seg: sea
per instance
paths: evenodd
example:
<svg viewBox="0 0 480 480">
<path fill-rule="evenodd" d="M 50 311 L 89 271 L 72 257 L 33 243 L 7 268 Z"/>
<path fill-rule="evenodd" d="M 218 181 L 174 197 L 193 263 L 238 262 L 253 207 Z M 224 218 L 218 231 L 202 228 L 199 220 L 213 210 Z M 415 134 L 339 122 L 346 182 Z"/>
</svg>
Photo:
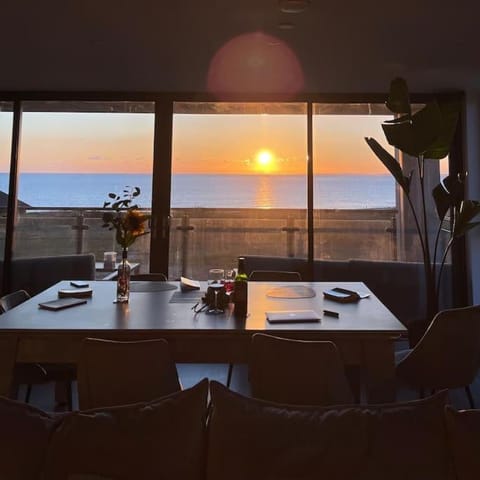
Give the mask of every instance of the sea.
<svg viewBox="0 0 480 480">
<path fill-rule="evenodd" d="M 173 174 L 172 179 L 171 206 L 175 208 L 305 208 L 307 203 L 307 181 L 304 175 L 279 175 Z M 138 186 L 142 191 L 136 202 L 142 207 L 150 207 L 152 198 L 152 176 L 147 174 L 83 174 L 22 173 L 19 178 L 19 199 L 33 207 L 102 207 L 110 192 L 119 193 L 127 186 Z M 395 187 L 393 177 L 387 175 L 314 175 L 314 208 L 319 209 L 343 209 L 390 208 L 395 206 Z M 0 191 L 8 192 L 8 174 L 0 172 Z"/>
</svg>

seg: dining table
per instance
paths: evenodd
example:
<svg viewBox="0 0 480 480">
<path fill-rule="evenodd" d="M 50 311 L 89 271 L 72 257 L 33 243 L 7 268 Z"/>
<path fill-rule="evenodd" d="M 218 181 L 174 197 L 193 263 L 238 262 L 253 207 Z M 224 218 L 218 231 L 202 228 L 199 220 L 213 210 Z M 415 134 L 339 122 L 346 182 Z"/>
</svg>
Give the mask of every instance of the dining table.
<svg viewBox="0 0 480 480">
<path fill-rule="evenodd" d="M 246 316 L 236 316 L 233 305 L 228 306 L 222 314 L 212 314 L 205 310 L 199 312 L 207 285 L 202 281 L 200 290 L 182 291 L 179 282 L 132 281 L 129 303 L 115 303 L 117 282 L 89 281 L 93 294 L 82 304 L 57 311 L 42 309 L 38 304 L 58 299 L 58 290 L 72 289 L 69 279 L 58 283 L 0 316 L 0 395 L 9 395 L 14 363 L 77 363 L 82 340 L 89 337 L 127 341 L 161 338 L 168 340 L 174 361 L 181 363 L 248 363 L 249 347 L 252 335 L 259 332 L 289 338 L 308 340 L 331 340 L 337 345 L 345 365 L 360 366 L 366 401 L 370 403 L 381 403 L 395 400 L 394 342 L 407 331 L 404 326 L 362 282 L 248 282 L 248 304 Z M 307 322 L 272 324 L 267 321 L 266 312 L 293 311 L 312 310 L 321 318 L 316 322 Z M 349 303 L 341 303 L 325 297 L 324 292 L 337 287 L 346 289 L 359 293 L 359 298 Z"/>
</svg>

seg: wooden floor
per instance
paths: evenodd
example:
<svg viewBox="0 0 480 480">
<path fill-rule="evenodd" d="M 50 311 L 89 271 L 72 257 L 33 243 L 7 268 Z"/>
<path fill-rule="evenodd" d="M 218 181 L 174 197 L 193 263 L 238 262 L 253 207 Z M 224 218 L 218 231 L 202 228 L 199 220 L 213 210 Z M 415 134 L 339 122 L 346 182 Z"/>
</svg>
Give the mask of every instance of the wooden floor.
<svg viewBox="0 0 480 480">
<path fill-rule="evenodd" d="M 193 385 L 203 378 L 207 377 L 212 380 L 216 380 L 222 383 L 226 383 L 228 369 L 228 365 L 218 364 L 199 365 L 197 364 L 180 364 L 177 366 L 183 388 L 187 388 Z M 47 411 L 62 410 L 62 408 L 55 405 L 53 384 L 46 384 L 33 386 L 31 399 L 30 403 Z M 231 389 L 246 395 L 250 395 L 250 389 L 249 385 L 246 365 L 235 365 L 232 378 Z M 469 408 L 468 401 L 464 389 L 458 389 L 449 391 L 450 403 L 459 409 L 464 409 Z M 403 385 L 397 385 L 397 399 L 400 401 L 418 398 L 416 392 Z M 480 373 L 472 385 L 472 391 L 474 398 L 476 407 L 480 409 Z M 76 385 L 74 385 L 74 409 L 78 409 L 78 404 L 76 398 Z M 25 390 L 21 388 L 19 394 L 19 399 L 23 400 Z"/>
</svg>

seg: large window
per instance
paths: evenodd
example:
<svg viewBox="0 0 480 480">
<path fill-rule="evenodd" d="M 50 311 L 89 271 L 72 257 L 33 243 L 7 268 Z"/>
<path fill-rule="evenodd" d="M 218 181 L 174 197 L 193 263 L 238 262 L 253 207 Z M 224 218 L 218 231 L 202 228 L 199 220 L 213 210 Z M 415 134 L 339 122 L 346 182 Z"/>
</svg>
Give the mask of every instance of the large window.
<svg viewBox="0 0 480 480">
<path fill-rule="evenodd" d="M 102 206 L 109 192 L 121 192 L 125 186 L 138 186 L 143 190 L 138 204 L 152 213 L 151 234 L 140 238 L 130 250 L 129 258 L 140 265 L 140 271 L 164 271 L 172 280 L 184 275 L 204 280 L 210 267 L 235 267 L 239 255 L 264 255 L 306 259 L 339 260 L 355 259 L 421 262 L 421 253 L 409 208 L 391 176 L 366 144 L 364 137 L 374 137 L 400 161 L 406 172 L 411 171 L 414 160 L 403 157 L 385 142 L 381 122 L 392 116 L 379 98 L 354 103 L 313 101 L 309 98 L 288 102 L 203 101 L 185 96 L 177 101 L 175 95 L 138 96 L 139 100 L 97 100 L 102 96 L 97 94 L 94 101 L 84 94 L 81 101 L 33 100 L 21 101 L 20 143 L 18 169 L 18 205 L 12 245 L 14 257 L 39 256 L 93 252 L 100 264 L 105 251 L 119 250 L 112 233 L 102 227 Z M 0 152 L 2 191 L 8 194 L 13 116 L 11 103 L 0 103 Z M 459 158 L 457 149 L 455 158 L 429 164 L 426 189 L 431 189 Z"/>
<path fill-rule="evenodd" d="M 396 259 L 395 219 L 397 210 L 395 182 L 365 142 L 364 137 L 375 137 L 393 154 L 393 148 L 389 148 L 383 138 L 381 122 L 388 118 L 386 108 L 381 105 L 355 104 L 314 104 L 313 113 L 313 145 L 315 246 L 314 251 L 315 258 L 340 260 L 354 258 L 385 260 Z"/>
<path fill-rule="evenodd" d="M 113 233 L 102 227 L 101 210 L 109 192 L 120 193 L 127 186 L 139 186 L 142 192 L 139 201 L 140 207 L 151 209 L 153 151 L 154 103 L 114 102 L 93 103 L 89 102 L 24 102 L 23 107 L 19 169 L 18 197 L 21 201 L 15 233 L 14 256 L 40 256 L 92 252 L 98 260 L 102 260 L 104 251 L 118 250 Z M 129 256 L 134 262 L 139 262 L 146 272 L 149 267 L 149 237 L 141 237 L 132 247 Z"/>
<path fill-rule="evenodd" d="M 298 103 L 283 104 L 235 103 L 176 103 L 174 107 L 173 130 L 170 272 L 174 278 L 182 274 L 205 279 L 210 266 L 231 267 L 236 266 L 238 254 L 254 254 L 307 257 L 306 213 L 307 201 L 307 142 L 306 104 Z"/>
</svg>

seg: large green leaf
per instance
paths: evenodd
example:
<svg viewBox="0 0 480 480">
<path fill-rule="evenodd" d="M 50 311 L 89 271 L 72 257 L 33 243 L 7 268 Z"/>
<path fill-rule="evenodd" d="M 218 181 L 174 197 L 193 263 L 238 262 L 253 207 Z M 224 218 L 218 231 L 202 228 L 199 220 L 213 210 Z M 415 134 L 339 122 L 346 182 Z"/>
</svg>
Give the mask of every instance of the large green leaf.
<svg viewBox="0 0 480 480">
<path fill-rule="evenodd" d="M 396 123 L 386 122 L 382 124 L 385 135 L 389 144 L 397 148 L 407 154 L 416 157 L 424 154 L 438 138 L 442 130 L 442 114 L 438 105 L 435 101 L 429 103 L 411 117 L 411 122 L 407 118 L 404 122 Z"/>
<path fill-rule="evenodd" d="M 411 115 L 411 104 L 410 106 L 408 87 L 406 81 L 402 78 L 395 78 L 390 85 L 390 89 L 389 96 L 386 103 L 387 108 L 391 111 L 398 114 L 406 114 Z"/>
<path fill-rule="evenodd" d="M 461 204 L 458 212 L 456 216 L 456 219 L 454 227 L 453 235 L 455 238 L 464 235 L 468 231 L 480 225 L 480 221 L 472 222 L 475 217 L 480 214 L 480 202 L 472 200 L 464 200 Z"/>
<path fill-rule="evenodd" d="M 372 138 L 366 137 L 365 140 L 372 150 L 390 172 L 397 182 L 407 195 L 409 194 L 410 186 L 410 177 L 405 176 L 400 165 L 394 157 L 379 144 L 376 140 Z"/>
<path fill-rule="evenodd" d="M 440 183 L 432 190 L 432 194 L 435 204 L 438 216 L 441 221 L 442 221 L 452 205 L 450 201 L 450 195 L 442 183 Z"/>
<path fill-rule="evenodd" d="M 434 159 L 441 159 L 447 156 L 450 150 L 457 126 L 461 105 L 459 102 L 445 102 L 438 104 L 441 112 L 441 128 L 439 134 L 434 142 L 429 147 L 425 154 L 425 158 Z"/>
<path fill-rule="evenodd" d="M 432 190 L 432 194 L 440 220 L 443 220 L 446 214 L 451 208 L 455 207 L 458 209 L 464 197 L 464 175 L 448 175 Z"/>
</svg>

